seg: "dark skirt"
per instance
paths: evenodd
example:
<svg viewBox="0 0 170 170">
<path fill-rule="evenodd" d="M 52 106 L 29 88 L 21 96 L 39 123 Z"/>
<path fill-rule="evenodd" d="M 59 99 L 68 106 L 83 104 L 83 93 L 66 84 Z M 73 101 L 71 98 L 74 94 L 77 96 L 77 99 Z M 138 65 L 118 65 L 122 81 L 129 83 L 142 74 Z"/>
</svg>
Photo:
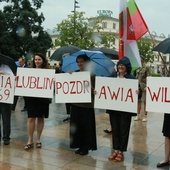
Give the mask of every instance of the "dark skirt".
<svg viewBox="0 0 170 170">
<path fill-rule="evenodd" d="M 80 107 L 72 105 L 70 119 L 70 148 L 82 148 L 88 150 L 95 150 L 97 149 L 96 134 L 96 129 L 95 116 L 94 109 L 90 108 Z"/>
<path fill-rule="evenodd" d="M 43 98 L 27 97 L 27 104 L 28 118 L 32 118 L 41 117 L 48 118 L 49 114 L 49 102 L 48 100 Z"/>
<path fill-rule="evenodd" d="M 163 136 L 168 137 L 170 138 L 170 114 L 164 114 L 164 119 L 162 132 L 163 134 Z"/>
</svg>

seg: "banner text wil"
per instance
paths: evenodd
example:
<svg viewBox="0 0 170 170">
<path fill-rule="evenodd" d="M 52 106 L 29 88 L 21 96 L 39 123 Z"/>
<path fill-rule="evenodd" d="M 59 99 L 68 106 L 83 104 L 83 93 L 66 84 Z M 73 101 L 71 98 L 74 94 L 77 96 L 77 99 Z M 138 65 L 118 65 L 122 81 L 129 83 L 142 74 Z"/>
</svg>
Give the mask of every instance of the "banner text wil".
<svg viewBox="0 0 170 170">
<path fill-rule="evenodd" d="M 147 87 L 149 96 L 151 101 L 158 102 L 158 101 L 161 102 L 166 103 L 170 103 L 170 98 L 167 97 L 170 96 L 168 92 L 169 92 L 170 88 L 169 90 L 169 87 L 160 87 L 156 90 L 158 91 L 151 91 L 153 90 L 149 87 Z"/>
</svg>

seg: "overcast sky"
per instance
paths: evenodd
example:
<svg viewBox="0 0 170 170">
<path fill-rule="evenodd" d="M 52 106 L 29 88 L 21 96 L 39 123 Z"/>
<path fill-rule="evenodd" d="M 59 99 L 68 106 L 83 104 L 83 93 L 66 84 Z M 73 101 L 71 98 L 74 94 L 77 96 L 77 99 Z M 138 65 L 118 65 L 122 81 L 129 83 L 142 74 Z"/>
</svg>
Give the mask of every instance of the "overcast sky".
<svg viewBox="0 0 170 170">
<path fill-rule="evenodd" d="M 170 0 L 136 0 L 135 2 L 137 3 L 138 7 L 142 14 L 148 26 L 151 33 L 154 31 L 155 32 L 159 35 L 163 33 L 166 37 L 170 34 L 170 9 L 169 11 L 170 5 Z M 60 23 L 63 19 L 67 19 L 67 15 L 72 13 L 70 12 L 73 11 L 74 7 L 74 0 L 44 0 L 44 2 L 40 11 L 43 12 L 45 19 L 43 25 L 45 29 L 51 29 L 55 28 L 57 23 Z M 79 3 L 80 8 L 77 8 L 77 11 L 82 11 L 86 13 L 85 16 L 88 17 L 93 17 L 97 16 L 97 10 L 109 10 L 113 12 L 112 17 L 117 18 L 118 18 L 119 12 L 119 1 L 121 0 L 77 0 Z"/>
</svg>

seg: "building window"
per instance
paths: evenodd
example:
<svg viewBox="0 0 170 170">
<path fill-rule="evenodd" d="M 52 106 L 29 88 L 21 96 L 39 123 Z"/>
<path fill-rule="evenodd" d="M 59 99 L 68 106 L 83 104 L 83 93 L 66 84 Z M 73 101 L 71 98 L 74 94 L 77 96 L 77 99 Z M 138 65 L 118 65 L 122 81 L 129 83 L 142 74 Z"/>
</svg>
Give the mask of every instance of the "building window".
<svg viewBox="0 0 170 170">
<path fill-rule="evenodd" d="M 113 29 L 116 29 L 116 23 L 113 23 Z"/>
<path fill-rule="evenodd" d="M 107 22 L 102 22 L 102 28 L 107 28 Z"/>
</svg>

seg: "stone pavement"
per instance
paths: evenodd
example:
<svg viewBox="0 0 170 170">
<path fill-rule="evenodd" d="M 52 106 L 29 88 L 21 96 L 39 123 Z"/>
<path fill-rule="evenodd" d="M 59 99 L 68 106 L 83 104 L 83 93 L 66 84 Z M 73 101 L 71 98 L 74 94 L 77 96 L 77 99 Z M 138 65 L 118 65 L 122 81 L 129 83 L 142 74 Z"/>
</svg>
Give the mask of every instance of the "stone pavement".
<svg viewBox="0 0 170 170">
<path fill-rule="evenodd" d="M 162 135 L 163 113 L 148 113 L 148 122 L 136 121 L 138 122 L 132 120 L 128 149 L 125 153 L 125 158 L 123 162 L 119 162 L 109 161 L 108 158 L 112 151 L 112 142 L 111 135 L 103 132 L 109 125 L 108 115 L 102 110 L 96 109 L 96 123 L 97 139 L 98 151 L 89 151 L 89 155 L 83 156 L 75 154 L 73 150 L 69 148 L 69 122 L 63 123 L 63 119 L 67 116 L 64 104 L 56 104 L 53 102 L 50 106 L 50 114 L 49 118 L 45 120 L 45 125 L 41 140 L 43 148 L 39 149 L 34 148 L 26 152 L 23 148 L 27 141 L 27 113 L 19 111 L 23 108 L 23 99 L 19 98 L 15 112 L 12 112 L 12 122 L 11 141 L 10 145 L 4 145 L 1 141 L 0 152 L 0 170 L 73 170 L 152 170 L 157 169 L 156 164 L 163 159 L 164 153 L 164 138 Z M 163 169 L 170 169 L 167 167 Z"/>
</svg>

